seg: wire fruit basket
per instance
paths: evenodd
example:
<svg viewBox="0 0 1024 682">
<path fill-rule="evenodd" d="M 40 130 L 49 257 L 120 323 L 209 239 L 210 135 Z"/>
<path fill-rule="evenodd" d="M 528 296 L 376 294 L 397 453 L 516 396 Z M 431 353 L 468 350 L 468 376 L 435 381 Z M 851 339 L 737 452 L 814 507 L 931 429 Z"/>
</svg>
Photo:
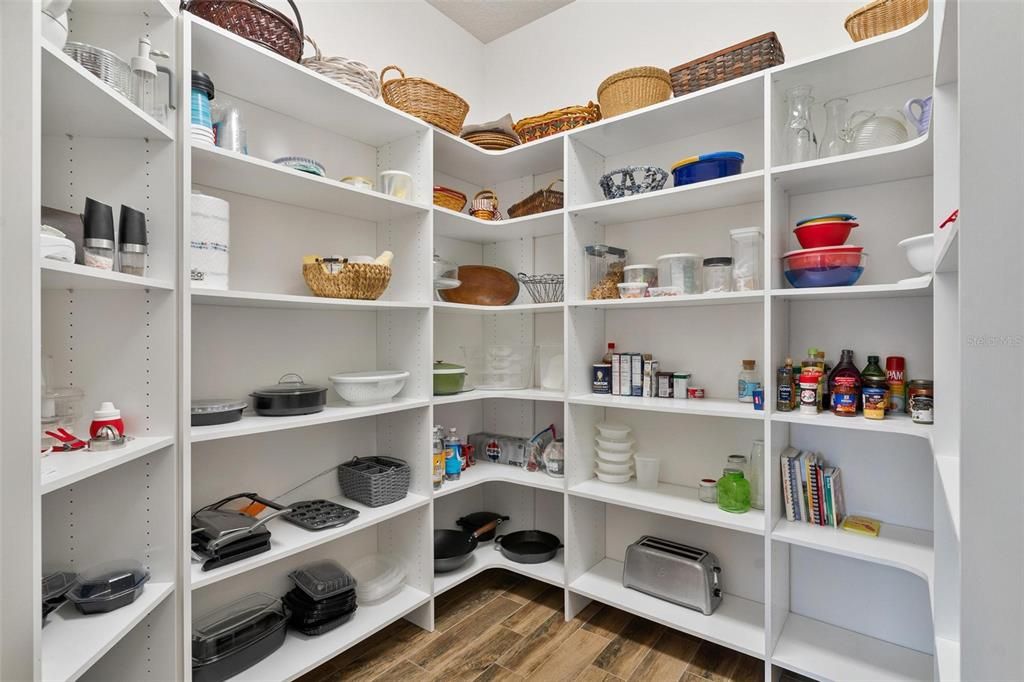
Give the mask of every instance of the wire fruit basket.
<svg viewBox="0 0 1024 682">
<path fill-rule="evenodd" d="M 520 272 L 517 276 L 528 292 L 535 303 L 552 303 L 564 301 L 564 274 L 553 274 L 531 275 Z"/>
</svg>

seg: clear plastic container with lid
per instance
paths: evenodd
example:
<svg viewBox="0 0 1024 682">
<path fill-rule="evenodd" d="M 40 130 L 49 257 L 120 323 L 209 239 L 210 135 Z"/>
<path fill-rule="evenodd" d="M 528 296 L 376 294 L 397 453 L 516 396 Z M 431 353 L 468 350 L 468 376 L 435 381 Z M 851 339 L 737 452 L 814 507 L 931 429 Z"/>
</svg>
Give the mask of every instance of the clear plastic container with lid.
<svg viewBox="0 0 1024 682">
<path fill-rule="evenodd" d="M 729 257 L 712 257 L 703 259 L 703 293 L 716 293 L 731 292 L 733 283 L 733 259 Z"/>
<path fill-rule="evenodd" d="M 396 557 L 386 554 L 373 554 L 359 559 L 351 565 L 351 571 L 357 581 L 356 592 L 358 603 L 365 604 L 380 601 L 389 597 L 400 589 L 404 581 L 406 573 L 401 561 Z"/>
<path fill-rule="evenodd" d="M 763 262 L 763 229 L 759 227 L 747 227 L 730 230 L 733 264 L 732 275 L 733 282 L 732 291 L 755 291 L 763 288 L 762 266 Z"/>
<path fill-rule="evenodd" d="M 321 600 L 336 596 L 356 588 L 356 580 L 349 572 L 336 561 L 326 559 L 305 565 L 289 573 L 289 577 L 294 584 L 314 600 Z"/>
<path fill-rule="evenodd" d="M 701 294 L 703 289 L 702 272 L 702 258 L 699 254 L 691 253 L 674 253 L 661 255 L 657 258 L 658 282 L 662 287 L 671 286 L 681 288 L 684 294 Z"/>
<path fill-rule="evenodd" d="M 612 299 L 618 296 L 616 285 L 623 282 L 625 263 L 627 255 L 627 250 L 602 244 L 585 246 L 585 281 L 586 291 L 582 292 L 588 300 Z"/>
<path fill-rule="evenodd" d="M 223 606 L 194 621 L 192 632 L 193 682 L 208 682 L 226 679 L 251 666 L 277 649 L 284 640 L 287 619 L 281 600 L 264 593 L 254 593 Z"/>
<path fill-rule="evenodd" d="M 132 603 L 142 591 L 151 574 L 136 560 L 117 560 L 95 566 L 79 574 L 70 590 L 66 594 L 67 599 L 75 603 L 79 611 L 86 614 L 109 612 Z"/>
</svg>

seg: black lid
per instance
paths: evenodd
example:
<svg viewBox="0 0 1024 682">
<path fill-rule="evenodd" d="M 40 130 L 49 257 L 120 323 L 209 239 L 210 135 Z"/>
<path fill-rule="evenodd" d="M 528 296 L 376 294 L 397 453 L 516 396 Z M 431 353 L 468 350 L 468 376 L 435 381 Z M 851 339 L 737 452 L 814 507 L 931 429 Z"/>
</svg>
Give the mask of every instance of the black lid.
<svg viewBox="0 0 1024 682">
<path fill-rule="evenodd" d="M 85 239 L 102 239 L 114 242 L 114 225 L 111 206 L 87 197 L 84 212 L 82 216 L 84 228 L 83 235 Z"/>
<path fill-rule="evenodd" d="M 733 259 L 730 257 L 713 257 L 709 258 L 705 258 L 703 261 L 703 266 L 731 266 L 733 263 Z"/>
<path fill-rule="evenodd" d="M 146 215 L 143 212 L 122 204 L 120 211 L 119 230 L 119 244 L 130 244 L 147 245 Z"/>
<path fill-rule="evenodd" d="M 206 93 L 209 99 L 212 100 L 215 98 L 215 88 L 212 79 L 205 73 L 194 70 L 192 72 L 192 89 L 198 89 Z"/>
<path fill-rule="evenodd" d="M 876 355 L 868 355 L 867 358 L 869 364 L 874 363 L 874 364 L 878 364 L 880 359 L 880 356 Z"/>
</svg>

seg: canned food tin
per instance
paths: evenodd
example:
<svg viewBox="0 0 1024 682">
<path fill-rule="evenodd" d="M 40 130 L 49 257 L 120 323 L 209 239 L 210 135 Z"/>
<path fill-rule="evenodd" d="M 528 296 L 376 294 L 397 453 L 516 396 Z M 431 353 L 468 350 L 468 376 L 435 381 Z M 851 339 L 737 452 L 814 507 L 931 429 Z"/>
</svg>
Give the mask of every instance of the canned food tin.
<svg viewBox="0 0 1024 682">
<path fill-rule="evenodd" d="M 911 418 L 915 423 L 932 424 L 934 420 L 934 386 L 932 380 L 914 380 L 909 383 L 908 396 L 908 404 Z"/>
<path fill-rule="evenodd" d="M 592 392 L 596 394 L 611 394 L 611 364 L 605 363 L 596 363 L 593 365 L 592 386 Z"/>
</svg>

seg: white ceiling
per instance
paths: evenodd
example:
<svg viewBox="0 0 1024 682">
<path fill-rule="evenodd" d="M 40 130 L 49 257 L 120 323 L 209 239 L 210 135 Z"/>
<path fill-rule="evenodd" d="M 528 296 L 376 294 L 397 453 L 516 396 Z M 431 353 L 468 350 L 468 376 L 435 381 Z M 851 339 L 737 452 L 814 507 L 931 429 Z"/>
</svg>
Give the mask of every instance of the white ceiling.
<svg viewBox="0 0 1024 682">
<path fill-rule="evenodd" d="M 574 0 L 426 0 L 432 5 L 482 42 L 487 43 L 507 34 L 570 3 Z"/>
</svg>

